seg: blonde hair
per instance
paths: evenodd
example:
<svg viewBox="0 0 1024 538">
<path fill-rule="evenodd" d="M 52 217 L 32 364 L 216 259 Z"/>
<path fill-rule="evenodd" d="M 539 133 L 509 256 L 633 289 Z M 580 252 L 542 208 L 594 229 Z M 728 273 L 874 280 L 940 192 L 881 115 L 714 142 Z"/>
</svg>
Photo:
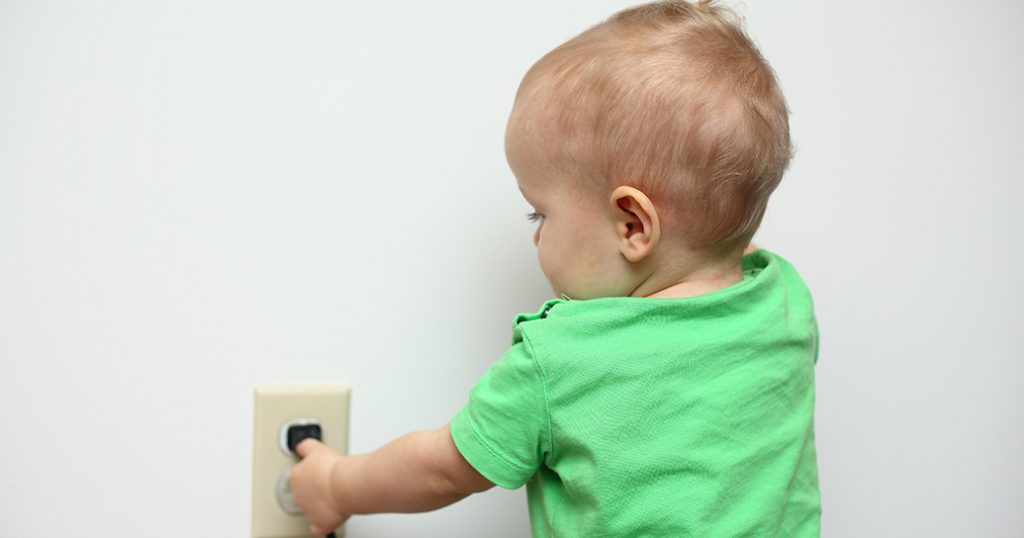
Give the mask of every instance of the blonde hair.
<svg viewBox="0 0 1024 538">
<path fill-rule="evenodd" d="M 729 9 L 707 0 L 694 4 L 682 1 L 657 1 L 622 10 L 544 55 L 524 76 L 508 126 L 537 130 L 533 136 L 558 136 L 549 146 L 563 170 L 605 198 L 618 185 L 636 186 L 653 200 L 666 235 L 677 234 L 694 251 L 732 252 L 739 247 L 745 247 L 762 221 L 769 197 L 779 183 L 792 155 L 787 105 L 772 69 L 746 34 L 738 17 Z M 523 99 L 537 106 L 519 107 Z"/>
</svg>

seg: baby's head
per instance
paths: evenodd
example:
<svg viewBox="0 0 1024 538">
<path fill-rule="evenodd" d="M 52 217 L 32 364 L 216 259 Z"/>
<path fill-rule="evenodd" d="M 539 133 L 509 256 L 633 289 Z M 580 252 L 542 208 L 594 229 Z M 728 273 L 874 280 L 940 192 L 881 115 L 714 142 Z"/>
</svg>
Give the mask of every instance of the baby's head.
<svg viewBox="0 0 1024 538">
<path fill-rule="evenodd" d="M 742 278 L 740 259 L 763 217 L 769 197 L 779 183 L 791 157 L 787 106 L 773 72 L 729 9 L 704 1 L 697 4 L 676 1 L 650 3 L 621 11 L 546 54 L 524 75 L 507 126 L 505 145 L 507 160 L 526 199 L 543 219 L 535 235 L 541 267 L 556 293 L 580 299 L 610 296 L 648 296 L 681 282 L 732 283 Z"/>
</svg>

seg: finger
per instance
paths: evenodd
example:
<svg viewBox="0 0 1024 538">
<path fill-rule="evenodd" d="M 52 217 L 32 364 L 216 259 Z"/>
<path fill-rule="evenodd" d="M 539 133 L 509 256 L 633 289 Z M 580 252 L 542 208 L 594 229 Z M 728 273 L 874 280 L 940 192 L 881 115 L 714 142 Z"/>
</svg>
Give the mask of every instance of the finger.
<svg viewBox="0 0 1024 538">
<path fill-rule="evenodd" d="M 316 445 L 321 444 L 316 439 L 310 438 L 306 438 L 297 445 L 296 446 L 296 452 L 300 458 L 304 458 L 312 451 L 316 448 Z"/>
<path fill-rule="evenodd" d="M 315 537 L 320 538 L 325 538 L 326 532 L 315 524 L 310 524 L 310 533 L 314 535 Z"/>
</svg>

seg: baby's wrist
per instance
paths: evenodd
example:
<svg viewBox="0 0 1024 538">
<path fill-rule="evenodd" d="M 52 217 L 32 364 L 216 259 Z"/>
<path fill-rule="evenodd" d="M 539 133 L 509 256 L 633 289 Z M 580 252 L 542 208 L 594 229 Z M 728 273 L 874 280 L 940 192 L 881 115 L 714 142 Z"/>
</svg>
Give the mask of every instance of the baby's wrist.
<svg viewBox="0 0 1024 538">
<path fill-rule="evenodd" d="M 353 513 L 349 506 L 348 499 L 346 493 L 351 489 L 350 480 L 353 474 L 352 464 L 356 457 L 341 455 L 332 463 L 328 475 L 328 487 L 327 495 L 330 500 L 332 506 L 341 513 L 347 515 Z"/>
</svg>

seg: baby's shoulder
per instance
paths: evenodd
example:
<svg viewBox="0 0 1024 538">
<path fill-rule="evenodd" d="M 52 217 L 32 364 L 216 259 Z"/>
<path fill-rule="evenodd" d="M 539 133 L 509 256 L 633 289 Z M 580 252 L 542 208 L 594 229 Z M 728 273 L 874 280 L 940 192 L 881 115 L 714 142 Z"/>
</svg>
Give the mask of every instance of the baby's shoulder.
<svg viewBox="0 0 1024 538">
<path fill-rule="evenodd" d="M 594 357 L 609 353 L 616 354 L 644 337 L 638 335 L 646 330 L 650 332 L 650 324 L 644 322 L 643 312 L 630 312 L 626 309 L 616 307 L 615 303 L 595 300 L 578 300 L 559 298 L 546 301 L 535 311 L 516 315 L 512 341 L 513 345 L 523 343 L 524 351 L 532 355 L 542 368 L 562 369 L 578 367 L 577 362 L 591 362 Z"/>
</svg>

